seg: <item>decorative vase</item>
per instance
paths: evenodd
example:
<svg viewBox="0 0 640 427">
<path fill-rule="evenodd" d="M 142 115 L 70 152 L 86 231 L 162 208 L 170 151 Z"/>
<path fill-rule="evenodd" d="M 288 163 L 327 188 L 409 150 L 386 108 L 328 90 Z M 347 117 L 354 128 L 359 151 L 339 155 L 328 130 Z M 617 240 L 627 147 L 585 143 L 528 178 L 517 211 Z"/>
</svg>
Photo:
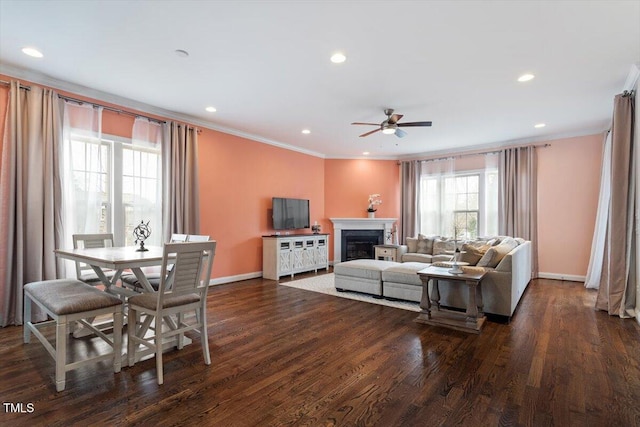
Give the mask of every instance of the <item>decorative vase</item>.
<svg viewBox="0 0 640 427">
<path fill-rule="evenodd" d="M 368 214 L 368 218 L 375 218 L 375 210 L 374 212 L 370 212 L 369 210 Z"/>
</svg>

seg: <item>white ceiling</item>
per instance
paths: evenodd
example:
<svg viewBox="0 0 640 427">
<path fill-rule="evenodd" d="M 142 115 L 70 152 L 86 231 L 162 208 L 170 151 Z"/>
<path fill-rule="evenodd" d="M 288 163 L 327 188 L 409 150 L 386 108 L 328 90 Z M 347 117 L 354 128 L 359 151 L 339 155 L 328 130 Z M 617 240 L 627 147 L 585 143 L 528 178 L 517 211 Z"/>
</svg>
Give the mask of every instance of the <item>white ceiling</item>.
<svg viewBox="0 0 640 427">
<path fill-rule="evenodd" d="M 640 0 L 614 1 L 358 1 L 16 1 L 0 0 L 0 73 L 23 78 L 153 112 L 161 112 L 193 123 L 331 158 L 352 158 L 368 150 L 373 158 L 396 158 L 594 133 L 604 130 L 610 119 L 613 96 L 623 89 L 632 65 L 640 62 Z M 378 133 L 362 139 L 358 135 L 374 128 L 349 125 L 352 121 L 382 122 L 384 108 L 393 107 L 406 121 L 433 121 L 432 128 L 405 128 L 408 134 L 404 139 Z M 37 47 L 45 56 L 39 60 L 20 53 L 24 46 Z M 335 51 L 344 51 L 347 61 L 336 66 L 328 60 Z M 537 77 L 528 83 L 517 83 L 517 77 L 528 71 Z M 176 56 L 176 48 L 190 52 L 186 59 Z M 219 110 L 212 114 L 203 109 L 210 104 Z M 532 127 L 541 122 L 548 124 L 544 129 Z M 301 135 L 303 127 L 311 130 L 311 135 Z"/>
</svg>

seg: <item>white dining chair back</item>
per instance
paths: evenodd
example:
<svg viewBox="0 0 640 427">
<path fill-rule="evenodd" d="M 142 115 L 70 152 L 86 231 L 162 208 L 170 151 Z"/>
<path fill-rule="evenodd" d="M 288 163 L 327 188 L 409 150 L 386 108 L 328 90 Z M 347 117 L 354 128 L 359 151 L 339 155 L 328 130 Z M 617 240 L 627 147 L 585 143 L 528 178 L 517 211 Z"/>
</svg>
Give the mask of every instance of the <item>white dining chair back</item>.
<svg viewBox="0 0 640 427">
<path fill-rule="evenodd" d="M 163 365 L 162 358 L 163 344 L 169 337 L 175 337 L 177 349 L 181 349 L 183 345 L 184 333 L 188 331 L 199 333 L 205 364 L 211 364 L 207 333 L 206 300 L 216 245 L 216 241 L 198 242 L 170 243 L 164 246 L 162 270 L 169 272 L 162 276 L 158 292 L 141 294 L 129 298 L 128 360 L 131 367 L 142 357 L 155 352 L 158 384 L 163 384 Z M 193 312 L 195 316 L 184 316 Z M 168 264 L 174 264 L 169 271 Z M 142 321 L 141 315 L 146 315 Z"/>
<path fill-rule="evenodd" d="M 158 289 L 161 277 L 160 271 L 161 271 L 159 266 L 144 268 L 143 270 L 150 285 L 156 290 Z M 122 282 L 125 287 L 139 292 L 142 291 L 143 287 L 138 278 L 133 274 L 126 274 L 122 276 Z M 170 243 L 186 242 L 188 238 L 188 234 L 181 234 L 175 233 L 171 235 Z"/>
<path fill-rule="evenodd" d="M 112 233 L 94 233 L 92 234 L 73 234 L 72 237 L 74 249 L 83 248 L 97 248 L 114 247 L 114 239 Z M 90 265 L 79 262 L 75 262 L 77 279 L 82 281 L 88 284 L 95 285 L 102 283 Z M 113 272 L 107 270 L 104 274 L 108 277 L 113 277 Z"/>
</svg>

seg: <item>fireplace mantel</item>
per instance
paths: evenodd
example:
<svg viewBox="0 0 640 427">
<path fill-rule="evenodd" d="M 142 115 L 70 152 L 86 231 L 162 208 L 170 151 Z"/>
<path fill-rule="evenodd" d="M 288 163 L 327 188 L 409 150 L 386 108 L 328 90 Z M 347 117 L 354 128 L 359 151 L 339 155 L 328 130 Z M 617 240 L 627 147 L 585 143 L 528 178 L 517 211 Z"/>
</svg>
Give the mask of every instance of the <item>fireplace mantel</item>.
<svg viewBox="0 0 640 427">
<path fill-rule="evenodd" d="M 393 243 L 391 233 L 398 218 L 330 218 L 334 228 L 334 259 L 333 263 L 336 264 L 341 262 L 342 256 L 342 250 L 341 246 L 342 236 L 342 230 L 384 230 L 385 243 L 389 244 Z"/>
</svg>

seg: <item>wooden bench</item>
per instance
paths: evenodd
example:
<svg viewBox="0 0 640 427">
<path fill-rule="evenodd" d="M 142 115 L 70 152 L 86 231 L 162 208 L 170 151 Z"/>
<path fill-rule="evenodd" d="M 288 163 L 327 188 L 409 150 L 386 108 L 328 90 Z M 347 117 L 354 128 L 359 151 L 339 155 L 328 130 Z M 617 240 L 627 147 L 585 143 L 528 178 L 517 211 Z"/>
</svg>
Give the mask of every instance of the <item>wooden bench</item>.
<svg viewBox="0 0 640 427">
<path fill-rule="evenodd" d="M 87 364 L 109 359 L 113 362 L 114 372 L 120 372 L 122 356 L 122 340 L 123 306 L 122 301 L 117 297 L 95 288 L 76 279 L 59 279 L 34 282 L 25 285 L 24 320 L 23 334 L 25 343 L 29 343 L 31 332 L 37 337 L 55 360 L 55 375 L 56 391 L 62 391 L 65 387 L 66 372 Z M 90 330 L 112 347 L 112 352 L 101 354 L 78 361 L 67 363 L 66 349 L 67 345 L 68 326 L 70 322 L 78 322 Z M 94 327 L 87 319 L 104 315 L 113 315 L 113 339 Z M 31 322 L 32 302 L 44 310 L 52 320 L 36 323 Z M 53 324 L 56 326 L 55 346 L 41 333 L 40 329 Z"/>
</svg>

